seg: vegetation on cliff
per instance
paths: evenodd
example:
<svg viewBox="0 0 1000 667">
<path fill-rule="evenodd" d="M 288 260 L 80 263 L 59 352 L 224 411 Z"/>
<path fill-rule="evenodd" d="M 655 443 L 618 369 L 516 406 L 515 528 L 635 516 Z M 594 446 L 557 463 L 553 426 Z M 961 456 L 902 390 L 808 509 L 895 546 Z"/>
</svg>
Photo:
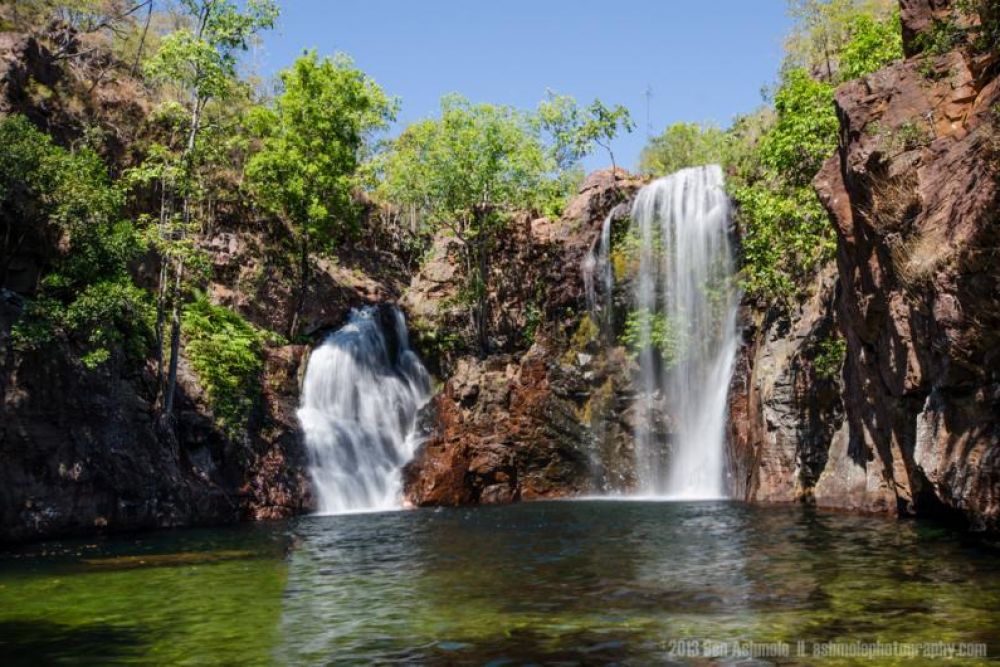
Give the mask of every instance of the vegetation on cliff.
<svg viewBox="0 0 1000 667">
<path fill-rule="evenodd" d="M 429 235 L 444 233 L 459 241 L 464 284 L 458 300 L 468 307 L 480 355 L 490 350 L 488 299 L 491 259 L 497 238 L 516 212 L 553 210 L 568 194 L 566 186 L 573 183 L 579 161 L 597 145 L 607 148 L 618 131 L 632 129 L 627 110 L 622 107 L 609 109 L 597 99 L 583 111 L 567 96 L 550 96 L 534 115 L 504 106 L 472 103 L 458 95 L 442 99 L 440 118 L 422 121 L 409 126 L 378 159 L 377 166 L 382 176 L 376 193 L 386 201 L 412 212 Z"/>
<path fill-rule="evenodd" d="M 365 242 L 381 245 L 378 261 L 409 266 L 427 252 L 434 236 L 454 238 L 462 248 L 460 304 L 470 312 L 469 324 L 447 335 L 459 349 L 489 351 L 491 340 L 486 293 L 494 289 L 490 255 L 519 210 L 557 214 L 581 180 L 580 160 L 594 149 L 605 149 L 613 163 L 612 139 L 633 126 L 626 109 L 596 100 L 585 106 L 553 92 L 532 112 L 447 97 L 439 118 L 414 123 L 390 143 L 377 141 L 395 117 L 400 103 L 342 54 L 323 58 L 309 51 L 281 73 L 273 95 L 242 69 L 245 51 L 276 22 L 279 6 L 271 0 L 181 0 L 165 4 L 136 0 L 30 0 L 0 9 L 0 24 L 34 39 L 54 77 L 76 82 L 59 88 L 36 77 L 5 93 L 17 102 L 0 122 L 6 151 L 0 159 L 0 176 L 5 245 L 2 249 L 3 287 L 17 292 L 24 306 L 14 334 L 22 350 L 65 341 L 87 367 L 97 369 L 119 357 L 153 373 L 151 403 L 171 427 L 182 359 L 189 361 L 219 426 L 232 434 L 245 424 L 258 394 L 265 347 L 281 340 L 302 340 L 302 314 L 314 285 Z M 232 270 L 219 264 L 220 228 L 234 234 L 269 229 L 263 250 L 292 302 L 287 321 L 257 316 L 235 303 Z M 103 91 L 111 84 L 126 87 L 136 110 L 124 129 Z M 46 255 L 34 275 L 10 275 L 26 253 Z M 62 110 L 79 108 L 90 115 L 56 130 Z"/>
<path fill-rule="evenodd" d="M 767 107 L 737 119 L 727 131 L 690 124 L 675 125 L 651 140 L 643 155 L 642 168 L 658 175 L 684 167 L 713 161 L 723 164 L 729 173 L 729 187 L 739 214 L 742 255 L 742 286 L 749 297 L 760 304 L 788 308 L 803 295 L 820 265 L 831 259 L 835 248 L 833 231 L 810 182 L 837 145 L 839 125 L 833 106 L 833 92 L 838 83 L 870 73 L 903 56 L 896 2 L 848 0 L 800 0 L 790 5 L 797 24 L 786 45 L 785 62 Z"/>
<path fill-rule="evenodd" d="M 319 59 L 313 51 L 301 57 L 280 75 L 282 91 L 269 106 L 257 106 L 251 111 L 250 123 L 260 144 L 246 164 L 248 188 L 266 208 L 283 219 L 298 240 L 300 279 L 293 318 L 288 330 L 289 337 L 295 337 L 309 286 L 309 257 L 315 248 L 329 253 L 338 241 L 347 242 L 358 237 L 362 208 L 355 195 L 360 185 L 360 168 L 365 155 L 371 151 L 371 137 L 394 119 L 397 101 L 387 96 L 377 84 L 354 66 L 347 56 Z"/>
<path fill-rule="evenodd" d="M 19 282 L 13 263 L 41 228 L 62 247 L 44 276 L 26 276 L 33 284 L 24 285 L 34 293 L 25 314 L 13 331 L 15 342 L 23 349 L 44 346 L 61 333 L 72 336 L 79 347 L 82 362 L 91 368 L 109 361 L 115 348 L 124 348 L 134 359 L 144 357 L 151 339 L 151 302 L 147 293 L 135 284 L 127 268 L 143 249 L 143 241 L 134 224 L 122 217 L 122 192 L 109 181 L 106 168 L 94 152 L 87 147 L 71 152 L 58 146 L 19 115 L 0 119 L 0 212 L 4 240 L 0 258 L 0 272 L 4 286 Z"/>
</svg>

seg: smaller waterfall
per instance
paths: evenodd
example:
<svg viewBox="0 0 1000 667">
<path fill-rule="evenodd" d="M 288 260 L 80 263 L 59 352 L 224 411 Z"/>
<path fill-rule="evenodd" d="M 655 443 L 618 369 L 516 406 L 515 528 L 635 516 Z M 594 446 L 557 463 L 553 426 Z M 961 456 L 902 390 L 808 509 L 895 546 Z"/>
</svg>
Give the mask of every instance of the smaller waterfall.
<svg viewBox="0 0 1000 667">
<path fill-rule="evenodd" d="M 419 442 L 416 431 L 417 412 L 430 398 L 429 376 L 417 356 L 409 347 L 405 319 L 396 308 L 370 306 L 352 311 L 348 323 L 330 336 L 310 355 L 298 414 L 311 460 L 311 474 L 318 499 L 319 512 L 325 514 L 362 510 L 389 509 L 400 506 L 401 469 L 412 456 Z"/>
<path fill-rule="evenodd" d="M 613 273 L 610 258 L 612 219 L 614 214 L 614 210 L 605 217 L 599 239 L 591 248 L 582 263 L 581 269 L 584 282 L 588 310 L 594 320 L 600 327 L 603 334 L 610 327 L 612 310 Z M 603 304 L 599 303 L 598 288 Z"/>
</svg>

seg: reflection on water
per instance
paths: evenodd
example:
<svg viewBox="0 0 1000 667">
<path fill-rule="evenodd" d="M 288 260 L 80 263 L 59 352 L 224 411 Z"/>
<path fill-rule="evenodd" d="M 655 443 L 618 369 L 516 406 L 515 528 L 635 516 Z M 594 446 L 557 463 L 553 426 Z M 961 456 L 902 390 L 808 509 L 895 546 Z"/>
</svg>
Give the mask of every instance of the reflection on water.
<svg viewBox="0 0 1000 667">
<path fill-rule="evenodd" d="M 991 656 L 1000 654 L 1000 563 L 995 554 L 962 542 L 957 535 L 924 524 L 819 513 L 803 508 L 758 508 L 726 503 L 593 502 L 534 503 L 514 507 L 309 517 L 291 523 L 213 531 L 181 531 L 87 545 L 82 543 L 38 547 L 0 559 L 0 656 L 71 657 L 84 664 L 329 664 L 380 662 L 447 664 L 604 663 L 665 663 L 675 640 L 786 642 L 900 641 L 987 642 Z M 809 660 L 792 658 L 771 663 L 800 664 Z M 901 664 L 936 664 L 907 658 Z M 818 659 L 815 664 L 855 664 Z"/>
</svg>

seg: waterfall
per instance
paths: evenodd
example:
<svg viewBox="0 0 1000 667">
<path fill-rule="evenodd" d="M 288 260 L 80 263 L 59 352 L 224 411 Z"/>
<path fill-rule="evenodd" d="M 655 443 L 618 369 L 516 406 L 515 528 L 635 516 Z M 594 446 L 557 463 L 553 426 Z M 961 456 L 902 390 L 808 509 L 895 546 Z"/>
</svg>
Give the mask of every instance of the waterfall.
<svg viewBox="0 0 1000 667">
<path fill-rule="evenodd" d="M 603 334 L 610 326 L 612 303 L 613 275 L 610 259 L 611 233 L 612 221 L 614 209 L 604 219 L 600 237 L 590 249 L 584 259 L 581 267 L 584 284 L 588 310 L 595 323 L 599 325 Z M 604 303 L 599 305 L 598 300 L 598 286 Z"/>
<path fill-rule="evenodd" d="M 298 417 L 304 432 L 311 463 L 311 473 L 320 513 L 326 514 L 358 510 L 387 509 L 400 506 L 401 469 L 412 456 L 418 443 L 416 424 L 417 412 L 430 398 L 429 376 L 415 353 L 410 350 L 404 316 L 395 308 L 370 306 L 352 311 L 347 324 L 329 336 L 310 356 L 304 382 Z"/>
<path fill-rule="evenodd" d="M 727 394 L 737 345 L 736 312 L 738 297 L 733 282 L 734 263 L 729 240 L 730 214 L 721 167 L 707 166 L 682 170 L 645 186 L 638 194 L 632 210 L 634 229 L 641 241 L 635 295 L 640 345 L 640 427 L 637 440 L 637 458 L 640 493 L 690 499 L 722 497 Z M 668 427 L 656 428 L 656 414 L 660 410 L 670 417 Z M 669 445 L 663 430 L 670 433 Z"/>
</svg>

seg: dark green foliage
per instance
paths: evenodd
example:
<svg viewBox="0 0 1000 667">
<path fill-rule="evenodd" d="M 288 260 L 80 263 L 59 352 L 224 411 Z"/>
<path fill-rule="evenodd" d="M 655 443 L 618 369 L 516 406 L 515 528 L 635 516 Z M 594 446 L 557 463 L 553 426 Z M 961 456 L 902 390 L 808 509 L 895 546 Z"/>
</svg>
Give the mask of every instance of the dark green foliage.
<svg viewBox="0 0 1000 667">
<path fill-rule="evenodd" d="M 832 258 L 835 247 L 832 227 L 811 185 L 812 178 L 835 148 L 839 125 L 832 104 L 832 86 L 812 78 L 803 70 L 790 70 L 775 96 L 775 116 L 761 135 L 750 138 L 753 142 L 730 183 L 731 193 L 736 204 L 742 229 L 743 288 L 751 298 L 777 305 L 787 305 L 800 295 L 818 266 Z M 737 134 L 736 142 L 744 140 Z"/>
<path fill-rule="evenodd" d="M 185 354 L 206 392 L 216 419 L 231 435 L 246 425 L 260 398 L 264 365 L 263 358 L 263 347 L 273 336 L 256 328 L 234 312 L 224 307 L 213 305 L 202 295 L 184 307 L 183 324 L 186 339 Z"/>
<path fill-rule="evenodd" d="M 60 239 L 60 250 L 27 303 L 25 313 L 14 328 L 14 339 L 21 349 L 40 346 L 53 340 L 60 331 L 80 346 L 82 361 L 92 368 L 109 359 L 115 346 L 122 346 L 134 357 L 143 357 L 150 340 L 150 307 L 147 293 L 133 284 L 126 266 L 142 250 L 142 242 L 131 222 L 118 219 L 122 196 L 109 182 L 105 168 L 97 156 L 87 149 L 73 154 L 58 147 L 23 118 L 17 116 L 0 119 L 0 144 L 6 149 L 0 156 L 0 215 L 7 241 L 3 249 L 4 275 L 10 260 L 30 238 Z"/>
<path fill-rule="evenodd" d="M 846 340 L 839 336 L 833 335 L 820 343 L 818 352 L 812 362 L 818 379 L 831 380 L 836 378 L 842 370 L 847 354 L 847 345 Z"/>
<path fill-rule="evenodd" d="M 94 367 L 108 360 L 112 348 L 120 344 L 131 359 L 142 359 L 148 353 L 152 338 L 151 331 L 154 309 L 148 292 L 134 285 L 128 277 L 122 276 L 114 279 L 98 282 L 84 287 L 66 307 L 63 318 L 64 325 L 70 333 L 80 337 L 88 351 L 82 358 L 85 365 Z"/>
<path fill-rule="evenodd" d="M 527 345 L 533 344 L 538 330 L 541 325 L 544 314 L 540 308 L 533 302 L 529 302 L 526 307 L 525 324 L 523 332 L 524 340 Z"/>
<path fill-rule="evenodd" d="M 918 51 L 927 56 L 940 56 L 958 47 L 965 39 L 965 30 L 960 27 L 952 17 L 941 20 L 935 20 L 930 29 L 924 31 L 916 37 L 915 42 Z"/>
</svg>

